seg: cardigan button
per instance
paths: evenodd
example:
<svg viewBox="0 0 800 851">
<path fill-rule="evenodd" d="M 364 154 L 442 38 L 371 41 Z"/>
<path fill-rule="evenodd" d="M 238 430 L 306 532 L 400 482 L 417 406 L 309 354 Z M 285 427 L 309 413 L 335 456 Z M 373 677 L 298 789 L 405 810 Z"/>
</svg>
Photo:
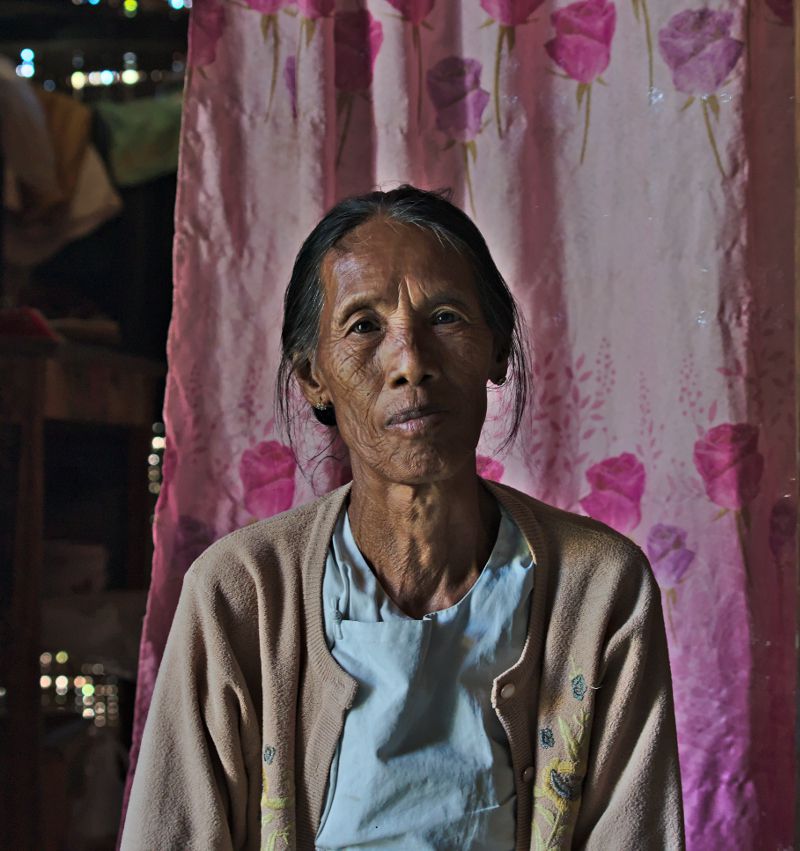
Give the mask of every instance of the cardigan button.
<svg viewBox="0 0 800 851">
<path fill-rule="evenodd" d="M 516 686 L 512 683 L 507 683 L 501 688 L 500 695 L 504 699 L 509 699 L 513 697 L 516 691 Z"/>
<path fill-rule="evenodd" d="M 533 780 L 535 772 L 534 768 L 531 766 L 527 766 L 522 773 L 522 780 L 527 783 L 531 782 Z"/>
</svg>

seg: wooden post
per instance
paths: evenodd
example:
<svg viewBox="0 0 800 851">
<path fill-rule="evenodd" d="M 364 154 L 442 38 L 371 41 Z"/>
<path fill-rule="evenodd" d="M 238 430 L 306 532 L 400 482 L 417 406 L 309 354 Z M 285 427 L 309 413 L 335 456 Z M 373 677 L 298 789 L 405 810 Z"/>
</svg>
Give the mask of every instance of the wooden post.
<svg viewBox="0 0 800 851">
<path fill-rule="evenodd" d="M 39 668 L 40 587 L 43 521 L 43 436 L 45 369 L 47 352 L 14 359 L 0 358 L 0 420 L 8 437 L 5 448 L 18 459 L 4 458 L 1 466 L 16 473 L 12 563 L 1 564 L 2 584 L 9 596 L 0 602 L 1 633 L 5 639 L 0 666 L 8 709 L 2 725 L 3 782 L 1 787 L 2 843 L 8 849 L 41 848 L 40 751 L 39 747 L 41 728 Z"/>
</svg>

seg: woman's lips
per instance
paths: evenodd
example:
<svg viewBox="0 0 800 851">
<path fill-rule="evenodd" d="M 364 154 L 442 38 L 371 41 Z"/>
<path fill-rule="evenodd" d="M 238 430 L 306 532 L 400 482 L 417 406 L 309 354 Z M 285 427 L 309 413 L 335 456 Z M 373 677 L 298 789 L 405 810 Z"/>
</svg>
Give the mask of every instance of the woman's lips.
<svg viewBox="0 0 800 851">
<path fill-rule="evenodd" d="M 437 424 L 441 419 L 444 412 L 439 408 L 432 406 L 423 406 L 404 409 L 393 414 L 387 421 L 387 427 L 396 430 L 412 433 L 417 433 L 427 430 Z"/>
</svg>

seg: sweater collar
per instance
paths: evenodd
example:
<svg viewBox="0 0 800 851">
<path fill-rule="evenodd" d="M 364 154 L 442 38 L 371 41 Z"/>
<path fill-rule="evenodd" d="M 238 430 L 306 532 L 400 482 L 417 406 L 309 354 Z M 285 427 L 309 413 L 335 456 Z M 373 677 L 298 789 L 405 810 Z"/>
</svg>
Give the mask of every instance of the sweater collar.
<svg viewBox="0 0 800 851">
<path fill-rule="evenodd" d="M 332 687 L 331 695 L 344 710 L 351 706 L 357 690 L 357 682 L 341 668 L 331 654 L 325 638 L 322 593 L 324 571 L 329 548 L 337 520 L 350 493 L 352 481 L 317 499 L 317 506 L 308 534 L 302 576 L 309 658 L 318 675 Z M 534 512 L 535 500 L 509 486 L 481 479 L 482 483 L 506 510 L 520 529 L 532 552 L 536 570 L 528 636 L 519 660 L 512 669 L 532 673 L 536 663 L 536 649 L 540 646 L 547 587 L 547 573 L 546 550 L 541 529 Z"/>
</svg>

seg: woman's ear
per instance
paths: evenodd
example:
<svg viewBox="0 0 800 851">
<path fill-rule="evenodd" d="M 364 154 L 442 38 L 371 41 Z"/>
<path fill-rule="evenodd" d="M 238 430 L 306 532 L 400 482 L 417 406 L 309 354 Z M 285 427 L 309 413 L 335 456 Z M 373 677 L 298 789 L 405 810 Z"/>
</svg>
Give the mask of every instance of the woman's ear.
<svg viewBox="0 0 800 851">
<path fill-rule="evenodd" d="M 297 356 L 294 365 L 294 376 L 306 400 L 313 406 L 325 405 L 330 404 L 330 399 L 327 393 L 327 389 L 317 370 L 312 357 L 304 356 Z"/>
</svg>

